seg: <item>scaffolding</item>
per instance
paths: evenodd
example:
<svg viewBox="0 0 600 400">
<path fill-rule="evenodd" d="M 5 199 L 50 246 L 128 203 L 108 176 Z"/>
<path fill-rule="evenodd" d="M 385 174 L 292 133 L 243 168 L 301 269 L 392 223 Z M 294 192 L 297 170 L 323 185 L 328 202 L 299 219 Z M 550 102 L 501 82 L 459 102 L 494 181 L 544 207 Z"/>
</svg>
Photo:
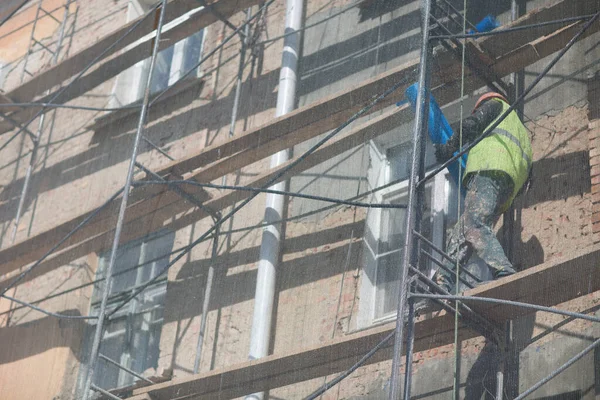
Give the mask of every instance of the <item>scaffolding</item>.
<svg viewBox="0 0 600 400">
<path fill-rule="evenodd" d="M 95 365 L 102 360 L 146 383 L 134 390 L 132 399 L 168 399 L 177 396 L 200 396 L 217 393 L 222 398 L 231 398 L 342 371 L 339 375 L 306 398 L 316 399 L 360 367 L 386 358 L 381 352 L 393 342 L 390 400 L 411 399 L 412 355 L 416 351 L 482 335 L 508 352 L 503 324 L 531 309 L 599 323 L 600 318 L 556 308 L 559 303 L 582 296 L 577 287 L 566 288 L 558 298 L 533 291 L 516 298 L 518 288 L 535 281 L 539 274 L 564 275 L 576 265 L 583 276 L 590 276 L 590 291 L 600 290 L 600 279 L 595 265 L 600 259 L 599 253 L 584 254 L 566 262 L 538 266 L 503 280 L 472 288 L 459 296 L 448 293 L 417 268 L 421 256 L 444 266 L 420 246 L 425 243 L 442 258 L 456 262 L 422 234 L 419 220 L 423 214 L 425 184 L 489 135 L 513 110 L 518 110 L 526 97 L 578 40 L 598 30 L 600 12 L 594 4 L 582 1 L 589 13 L 559 19 L 567 1 L 532 13 L 543 22 L 529 23 L 530 15 L 515 20 L 510 26 L 486 33 L 467 34 L 468 19 L 447 0 L 420 0 L 421 40 L 420 59 L 387 72 L 371 80 L 239 135 L 234 135 L 241 80 L 250 37 L 249 24 L 260 18 L 274 0 L 263 3 L 253 15 L 252 8 L 258 1 L 201 3 L 205 8 L 187 22 L 187 26 L 162 32 L 165 24 L 190 9 L 169 10 L 175 1 L 160 0 L 147 14 L 62 63 L 57 62 L 71 0 L 66 0 L 65 13 L 51 68 L 32 78 L 3 99 L 0 108 L 11 111 L 2 114 L 1 133 L 17 128 L 11 139 L 26 131 L 38 146 L 46 111 L 61 107 L 91 109 L 64 104 L 114 74 L 112 66 L 122 62 L 122 69 L 150 54 L 150 67 L 141 104 L 129 107 L 92 109 L 110 111 L 128 109 L 140 112 L 124 185 L 97 208 L 45 232 L 0 251 L 0 273 L 5 274 L 20 270 L 2 290 L 0 297 L 56 318 L 94 320 L 96 325 L 84 393 L 87 400 L 93 391 L 115 400 L 122 398 L 93 384 Z M 216 255 L 219 236 L 225 234 L 221 226 L 262 192 L 367 208 L 406 208 L 404 248 L 402 259 L 396 322 L 351 335 L 303 351 L 251 361 L 224 371 L 215 371 L 160 383 L 154 382 L 99 352 L 105 322 L 152 284 L 201 242 L 212 241 L 212 260 Z M 352 147 L 356 140 L 374 138 L 383 127 L 410 121 L 413 117 L 407 105 L 381 115 L 342 134 L 348 126 L 367 114 L 393 103 L 390 96 L 416 79 L 419 85 L 413 133 L 408 205 L 376 204 L 360 200 L 397 182 L 391 183 L 345 200 L 270 189 L 272 185 Z M 143 135 L 149 108 L 232 39 L 239 36 L 242 44 L 229 141 L 208 147 L 178 162 Z M 169 254 L 175 256 L 153 278 L 139 286 L 117 306 L 107 311 L 111 282 L 118 275 L 113 273 L 120 244 L 131 239 L 133 228 L 124 233 L 124 227 L 152 211 L 168 217 L 191 207 L 198 209 L 170 225 L 175 230 L 207 216 L 212 218 L 213 225 L 188 245 Z M 425 141 L 431 88 L 446 84 L 435 97 L 444 104 L 483 84 L 494 90 L 514 95 L 510 108 L 477 139 L 427 175 L 424 167 Z M 86 316 L 63 315 L 47 311 L 31 303 L 9 296 L 7 292 L 37 272 L 51 269 L 91 248 L 98 249 L 110 234 L 113 240 L 105 277 L 44 299 L 55 297 L 104 280 L 105 284 L 99 314 Z M 233 32 L 174 83 L 153 97 L 150 88 L 157 55 L 165 45 L 161 39 L 183 38 L 190 26 L 203 27 L 220 20 Z M 300 155 L 256 177 L 248 186 L 208 183 L 273 153 L 315 137 L 333 129 Z M 477 66 L 479 48 L 472 43 L 477 38 L 488 40 L 533 28 L 562 26 L 550 34 L 526 36 L 493 65 Z M 555 52 L 559 51 L 527 88 L 519 92 L 499 79 Z M 446 49 L 447 63 L 461 63 L 461 87 L 455 87 L 455 76 L 432 75 L 433 44 L 439 44 Z M 136 160 L 143 141 L 172 161 L 166 168 L 153 172 Z M 523 399 L 600 345 L 600 338 L 516 398 Z M 446 312 L 432 318 L 416 319 L 415 301 L 426 298 L 438 303 Z M 209 277 L 202 308 L 202 320 L 193 372 L 198 373 L 212 281 Z M 504 365 L 498 365 L 496 398 L 503 398 Z M 32 171 L 28 169 L 16 217 L 18 224 Z M 201 196 L 207 187 L 230 191 L 207 201 Z M 246 21 L 236 28 L 227 18 L 246 9 Z M 161 210 L 142 200 L 164 193 Z M 136 38 L 153 31 L 153 40 L 127 48 Z M 126 50 L 86 75 L 100 61 L 121 49 Z M 68 77 L 74 79 L 54 92 L 50 90 Z M 38 131 L 33 134 L 27 126 L 38 120 Z M 147 179 L 134 179 L 136 169 L 144 173 Z M 259 139 L 269 141 L 270 147 L 256 145 Z M 399 366 L 406 356 L 404 378 Z M 326 120 L 335 115 L 341 124 Z M 522 44 L 537 42 L 533 49 Z M 32 102 L 35 93 L 44 97 Z M 36 163 L 33 150 L 30 168 Z M 319 121 L 319 130 L 310 127 Z M 63 67 L 75 61 L 76 67 Z M 466 67 L 473 73 L 466 77 Z M 42 4 L 38 3 L 37 20 Z"/>
</svg>

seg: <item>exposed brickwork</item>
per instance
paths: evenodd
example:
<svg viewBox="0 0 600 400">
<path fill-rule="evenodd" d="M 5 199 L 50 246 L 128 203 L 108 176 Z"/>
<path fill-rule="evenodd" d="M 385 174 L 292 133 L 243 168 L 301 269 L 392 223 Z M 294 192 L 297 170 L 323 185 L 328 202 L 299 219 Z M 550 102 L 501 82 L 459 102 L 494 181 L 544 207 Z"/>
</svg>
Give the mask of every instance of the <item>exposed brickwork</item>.
<svg viewBox="0 0 600 400">
<path fill-rule="evenodd" d="M 588 95 L 589 109 L 588 113 L 590 121 L 588 129 L 589 147 L 589 157 L 591 184 L 592 201 L 593 205 L 592 223 L 593 239 L 595 244 L 600 243 L 600 118 L 600 75 L 597 74 L 590 82 L 588 86 Z"/>
<path fill-rule="evenodd" d="M 278 273 L 278 290 L 272 352 L 280 354 L 322 343 L 357 329 L 356 317 L 361 303 L 358 289 L 361 279 L 365 211 L 342 207 L 313 221 L 293 221 L 287 224 L 282 263 Z M 580 131 L 582 123 L 587 124 L 588 109 L 572 107 L 542 116 L 528 126 L 532 131 L 537 180 L 530 194 L 519 199 L 522 229 L 517 254 L 521 266 L 530 267 L 559 256 L 566 250 L 583 249 L 600 240 L 600 121 L 591 122 L 588 130 Z M 165 316 L 160 343 L 159 370 L 173 368 L 175 377 L 189 376 L 195 355 L 207 269 L 210 264 L 218 265 L 209 314 L 200 372 L 231 366 L 247 359 L 261 229 L 253 229 L 224 237 L 217 260 L 210 260 L 211 242 L 202 243 L 169 271 Z M 49 149 L 43 168 L 36 169 L 31 190 L 37 196 L 37 204 L 29 203 L 18 233 L 18 240 L 42 231 L 99 203 L 123 184 L 135 118 L 93 133 L 84 128 L 99 114 L 59 109 L 52 134 L 42 136 Z M 206 83 L 199 93 L 186 93 L 172 100 L 171 109 L 152 111 L 145 134 L 177 159 L 228 136 L 240 41 L 236 38 L 205 64 Z M 25 309 L 1 317 L 0 337 L 12 338 L 0 350 L 22 348 L 24 353 L 6 355 L 10 362 L 0 362 L 0 374 L 28 371 L 29 363 L 37 363 L 36 354 L 27 354 L 29 347 L 44 353 L 53 352 L 52 343 L 62 346 L 56 363 L 68 361 L 64 373 L 60 370 L 59 389 L 46 390 L 40 399 L 70 399 L 79 369 L 81 331 L 62 321 L 58 332 L 75 332 L 73 340 L 52 342 L 44 348 L 46 319 Z M 246 67 L 236 134 L 273 119 L 282 44 L 281 40 L 256 47 L 255 68 Z M 125 23 L 127 0 L 79 0 L 74 18 L 75 30 L 65 51 L 73 54 Z M 93 254 L 22 284 L 14 295 L 25 300 L 37 300 L 58 290 L 74 288 L 93 279 L 97 260 Z M 330 399 L 383 398 L 391 365 L 388 361 L 363 367 L 323 398 Z M 439 362 L 454 362 L 452 345 L 415 354 L 415 385 L 427 384 L 432 392 L 446 387 L 441 375 L 451 377 L 452 369 L 433 371 Z M 0 169 L 2 229 L 9 230 L 27 162 L 20 160 Z M 50 311 L 88 314 L 91 294 L 90 286 L 39 304 Z M 264 212 L 264 196 L 260 196 L 235 217 L 228 229 L 243 228 L 261 222 Z M 286 2 L 274 2 L 266 17 L 262 39 L 281 35 Z M 274 398 L 302 398 L 324 382 L 322 378 L 271 391 Z M 112 78 L 73 103 L 98 107 L 106 105 L 113 86 Z M 210 227 L 210 220 L 204 220 L 177 232 L 175 248 L 183 247 Z M 331 35 L 324 35 L 323 57 L 334 63 L 346 62 Z M 206 52 L 215 48 L 225 36 L 220 22 L 206 29 Z M 157 168 L 170 161 L 145 147 L 138 160 L 147 167 Z M 483 346 L 482 338 L 463 343 L 462 354 L 472 362 Z M 305 14 L 328 13 L 332 3 L 327 0 L 309 0 Z M 538 316 L 535 335 L 546 332 L 547 327 L 562 322 L 562 317 Z M 543 340 L 560 338 L 563 331 L 580 333 L 589 326 L 576 322 L 560 327 L 560 332 L 544 336 Z M 581 311 L 598 302 L 598 296 L 568 303 L 565 308 Z M 268 168 L 266 160 L 243 169 L 240 175 L 254 175 Z M 342 44 L 350 34 L 332 23 L 331 28 Z M 21 144 L 16 140 L 2 154 L 19 154 Z M 9 396 L 0 391 L 0 398 L 31 398 L 17 391 Z M 15 87 L 17 72 L 8 76 L 5 88 Z M 47 58 L 32 63 L 34 70 L 44 69 Z M 332 12 L 351 4 L 350 0 L 336 2 Z M 244 19 L 244 12 L 229 19 L 238 26 Z M 232 184 L 240 176 L 229 176 L 227 182 Z M 437 399 L 450 398 L 443 390 Z M 0 310 L 6 310 L 8 303 L 2 300 Z M 600 88 L 589 91 L 596 98 Z M 16 335 L 20 328 L 28 335 Z M 2 245 L 10 243 L 5 234 Z"/>
</svg>

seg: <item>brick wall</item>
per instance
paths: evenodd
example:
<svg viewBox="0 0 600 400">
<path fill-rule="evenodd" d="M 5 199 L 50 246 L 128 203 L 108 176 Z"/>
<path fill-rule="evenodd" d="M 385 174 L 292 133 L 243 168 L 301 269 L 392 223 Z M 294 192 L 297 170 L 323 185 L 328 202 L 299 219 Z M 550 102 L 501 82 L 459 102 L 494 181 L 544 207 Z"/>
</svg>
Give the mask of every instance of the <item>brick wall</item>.
<svg viewBox="0 0 600 400">
<path fill-rule="evenodd" d="M 589 120 L 590 120 L 588 133 L 589 141 L 589 159 L 591 174 L 591 187 L 593 206 L 592 210 L 593 238 L 595 244 L 600 242 L 600 74 L 596 74 L 596 76 L 591 79 L 588 84 Z"/>
</svg>

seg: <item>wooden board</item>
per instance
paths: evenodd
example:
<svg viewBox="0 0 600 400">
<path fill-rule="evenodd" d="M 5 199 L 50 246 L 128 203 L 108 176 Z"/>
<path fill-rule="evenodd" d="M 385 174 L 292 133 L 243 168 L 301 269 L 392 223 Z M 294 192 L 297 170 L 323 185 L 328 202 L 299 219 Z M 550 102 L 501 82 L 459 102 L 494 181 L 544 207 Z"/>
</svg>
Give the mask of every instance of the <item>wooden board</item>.
<svg viewBox="0 0 600 400">
<path fill-rule="evenodd" d="M 584 1 L 560 1 L 548 6 L 539 8 L 523 16 L 512 23 L 502 27 L 498 30 L 516 26 L 522 26 L 566 18 L 593 14 L 600 11 L 600 0 L 586 0 Z M 550 34 L 569 23 L 551 25 L 525 30 L 507 33 L 495 36 L 493 40 L 483 41 L 481 45 L 482 49 L 495 59 L 505 55 L 513 49 L 517 47 L 522 46 L 540 37 Z"/>
<path fill-rule="evenodd" d="M 64 103 L 81 95 L 114 76 L 128 67 L 148 56 L 150 49 L 150 41 L 147 41 L 110 60 L 100 67 L 82 78 L 78 84 L 71 87 L 61 96 L 59 103 Z M 579 0 L 573 0 L 567 5 L 567 1 L 562 1 L 552 6 L 535 10 L 506 27 L 519 26 L 536 22 L 560 18 L 565 8 L 577 10 L 584 12 L 594 9 L 593 1 Z M 164 35 L 165 41 L 163 47 L 183 38 L 205 26 L 215 21 L 215 16 L 207 12 L 201 12 Z M 526 43 L 526 39 L 538 37 L 547 31 L 537 29 L 523 32 L 506 34 L 516 36 L 509 41 L 503 39 L 505 35 L 486 37 L 479 41 L 483 49 L 510 48 Z M 223 6 L 223 1 L 217 3 L 213 6 L 223 15 L 228 16 L 250 5 L 257 3 L 257 0 L 237 0 L 237 4 L 228 0 Z M 34 116 L 38 109 L 29 108 L 11 116 L 17 121 L 22 123 Z M 22 86 L 12 91 L 9 95 L 16 99 L 23 99 L 27 97 L 23 94 L 30 83 L 28 82 Z M 0 122 L 0 134 L 13 129 L 12 125 L 6 122 Z M 189 10 L 191 5 L 187 3 L 176 3 L 183 10 Z M 46 103 L 55 95 L 53 93 L 39 100 Z M 66 61 L 79 61 L 73 57 L 83 56 L 86 49 Z M 41 94 L 40 85 L 32 85 Z M 54 67 L 59 68 L 65 61 Z M 36 75 L 30 82 L 38 78 Z M 48 83 L 54 79 L 46 79 Z M 139 26 L 135 31 L 142 30 Z M 91 48 L 97 48 L 95 43 Z M 453 63 L 455 69 L 458 63 Z M 122 34 L 125 30 L 119 30 Z M 42 73 L 46 75 L 50 71 Z M 180 2 L 185 0 L 176 0 Z M 82 64 L 79 69 L 83 68 Z"/>
<path fill-rule="evenodd" d="M 143 21 L 114 47 L 105 53 L 104 58 L 109 56 L 122 49 L 155 30 L 155 16 L 148 16 L 144 15 L 130 22 L 75 54 L 56 65 L 38 74 L 7 94 L 18 102 L 26 102 L 31 100 L 37 95 L 45 92 L 78 73 L 104 51 L 108 49 L 122 36 L 137 23 L 141 20 Z M 165 24 L 182 15 L 198 7 L 197 0 L 173 0 L 168 3 L 165 14 Z M 157 16 L 160 10 L 153 11 Z"/>
<path fill-rule="evenodd" d="M 126 242 L 136 237 L 145 235 L 163 226 L 163 222 L 182 212 L 193 210 L 193 206 L 172 192 L 166 192 L 147 201 L 139 201 L 132 204 L 127 213 L 128 219 L 122 235 L 122 242 Z M 288 177 L 308 169 L 342 152 L 350 149 L 384 132 L 391 127 L 412 118 L 406 106 L 399 112 L 392 112 L 384 114 L 340 136 L 314 153 L 286 175 Z M 111 216 L 99 221 L 94 221 L 71 239 L 54 255 L 42 264 L 29 279 L 44 273 L 65 263 L 94 251 L 98 251 L 110 245 L 117 214 L 113 212 Z M 16 245 L 0 253 L 2 257 L 0 273 L 6 274 L 41 257 L 56 241 L 60 235 L 53 229 L 47 233 L 35 237 L 35 246 L 21 242 L 23 247 L 29 248 L 26 253 L 12 257 L 19 249 Z M 250 191 L 229 192 L 205 202 L 206 207 L 220 211 L 251 195 Z M 293 159 L 277 168 L 266 172 L 242 184 L 257 188 L 266 183 L 295 160 Z M 189 225 L 189 221 L 202 219 L 207 216 L 202 210 L 195 210 L 163 227 L 176 230 Z M 60 234 L 66 234 L 80 221 L 77 219 L 61 225 Z"/>
<path fill-rule="evenodd" d="M 503 74 L 512 69 L 512 64 L 515 63 L 524 64 L 522 63 L 532 64 L 543 59 L 548 55 L 560 50 L 583 28 L 584 22 L 579 22 L 557 30 L 551 34 L 534 40 L 528 44 L 524 45 L 513 51 L 508 55 L 499 57 L 491 68 L 498 74 Z M 590 36 L 600 30 L 600 20 L 598 20 L 581 36 L 580 40 Z"/>
<path fill-rule="evenodd" d="M 600 250 L 572 252 L 553 262 L 530 268 L 516 275 L 473 289 L 466 293 L 468 295 L 510 300 L 550 307 L 554 306 L 584 295 L 600 290 Z M 469 303 L 473 308 L 493 321 L 501 322 L 507 319 L 527 314 L 532 311 L 518 307 L 485 303 L 474 303 Z"/>
<path fill-rule="evenodd" d="M 334 127 L 346 118 L 348 114 L 364 104 L 373 94 L 381 92 L 413 69 L 416 63 L 408 63 L 343 92 L 311 105 L 296 110 L 285 117 L 277 118 L 272 122 L 229 140 L 209 147 L 161 170 L 160 175 L 175 172 L 182 175 L 189 171 L 212 162 L 220 162 L 208 168 L 216 172 L 203 176 L 197 175 L 197 179 L 208 179 L 218 174 L 224 174 L 238 168 L 241 159 L 247 164 L 252 163 L 252 149 L 299 130 L 305 129 L 314 136 Z M 69 231 L 84 218 L 85 214 L 57 227 L 21 242 L 0 252 L 1 273 L 7 273 L 34 261 L 55 243 L 57 239 Z M 161 199 L 151 198 L 144 203 L 144 196 L 133 196 L 132 203 L 126 215 L 127 221 L 137 220 L 138 227 L 161 226 L 163 221 L 183 211 L 190 210 L 192 206 L 181 202 L 175 195 L 165 193 Z M 90 224 L 68 244 L 76 246 L 78 239 L 83 249 L 77 250 L 72 249 L 72 254 L 80 254 L 83 250 L 96 251 L 103 247 L 106 239 L 104 231 L 114 224 L 114 209 L 109 209 L 103 219 L 99 217 L 100 225 Z M 459 87 L 455 81 L 442 86 L 434 93 L 441 105 L 456 98 Z M 510 52 L 506 58 L 506 64 L 511 66 L 511 72 L 517 71 L 528 65 L 533 60 L 519 56 L 518 52 Z M 553 51 L 552 43 L 560 38 L 553 36 L 546 36 L 537 41 L 538 56 L 542 57 L 549 54 L 543 53 Z M 182 222 L 189 224 L 205 216 L 201 213 L 192 212 L 173 223 L 173 227 L 183 227 Z M 132 239 L 148 233 L 147 228 L 141 228 L 137 230 L 133 229 L 139 235 L 123 236 Z M 240 158 L 223 158 L 243 151 L 247 152 Z M 151 194 L 164 193 L 161 189 L 154 188 L 144 193 Z M 62 257 L 53 259 L 69 262 L 67 253 L 63 253 Z M 475 88 L 477 80 L 473 78 L 467 86 Z M 267 156 L 266 152 L 256 150 L 260 157 Z M 270 147 L 270 152 L 282 148 L 275 146 Z M 293 142 L 282 142 L 282 146 L 290 146 Z M 156 215 L 166 218 L 161 221 Z M 154 214 L 161 208 L 160 214 Z"/>
<path fill-rule="evenodd" d="M 353 334 L 328 342 L 313 346 L 309 348 L 283 355 L 273 355 L 257 360 L 245 362 L 231 367 L 213 371 L 135 390 L 132 399 L 141 400 L 146 393 L 154 400 L 163 400 L 191 396 L 204 399 L 230 399 L 253 393 L 267 390 L 337 373 L 347 369 L 357 362 L 361 357 L 394 330 L 394 324 L 389 324 L 384 326 Z M 443 315 L 439 317 L 420 321 L 416 325 L 415 351 L 420 351 L 432 347 L 452 343 L 454 337 L 453 316 Z M 390 359 L 392 351 L 393 339 L 389 344 L 378 352 L 364 365 L 368 365 Z M 465 329 L 460 331 L 462 341 L 477 335 L 472 332 Z"/>
<path fill-rule="evenodd" d="M 391 324 L 347 336 L 302 350 L 283 355 L 273 355 L 257 360 L 243 363 L 230 367 L 142 388 L 135 390 L 132 399 L 139 399 L 148 393 L 153 400 L 163 400 L 186 396 L 205 399 L 231 399 L 255 392 L 267 390 L 341 372 L 349 368 L 395 328 Z M 505 299 L 549 306 L 554 306 L 577 297 L 600 290 L 600 249 L 589 253 L 574 254 L 572 258 L 541 265 L 464 293 L 468 296 Z M 442 312 L 438 316 L 422 319 L 415 324 L 415 352 L 426 350 L 453 342 L 454 321 L 452 316 Z M 472 307 L 485 317 L 499 323 L 534 312 L 530 309 L 501 305 L 484 305 L 472 302 Z M 388 360 L 391 356 L 391 345 L 381 350 L 367 364 Z M 478 335 L 462 326 L 460 338 L 464 340 Z"/>
<path fill-rule="evenodd" d="M 96 56 L 109 45 L 105 43 L 108 39 L 104 39 L 87 49 L 62 62 L 8 93 L 9 97 L 22 101 L 30 101 L 36 94 L 43 93 L 42 88 L 51 88 L 81 71 L 93 59 L 92 55 Z M 151 38 L 112 58 L 84 76 L 75 84 L 70 86 L 54 103 L 62 104 L 78 97 L 128 68 L 138 62 L 150 56 L 153 42 Z M 202 10 L 163 34 L 159 48 L 164 49 L 219 20 L 209 10 Z M 227 17 L 259 2 L 259 0 L 222 0 L 214 4 L 214 8 Z M 173 0 L 167 7 L 167 12 L 172 19 L 199 6 L 197 0 Z M 11 116 L 16 120 L 23 123 L 32 118 L 40 109 L 31 107 Z M 149 20 L 154 25 L 154 19 L 150 17 L 128 36 L 138 39 L 154 29 L 146 30 Z M 0 134 L 11 130 L 12 126 L 5 122 L 0 122 Z M 38 100 L 40 102 L 48 102 L 57 94 L 54 92 Z M 44 84 L 33 85 L 39 76 L 44 78 Z M 118 37 L 117 33 L 122 34 L 126 29 L 124 28 L 108 37 Z M 95 49 L 99 52 L 88 54 L 88 49 Z M 59 75 L 51 75 L 55 69 Z M 128 29 L 135 21 L 126 25 Z M 169 7 L 175 8 L 171 12 Z"/>
<path fill-rule="evenodd" d="M 12 106 L 10 107 L 0 107 L 0 113 L 7 113 L 17 111 L 22 109 L 19 107 Z M 9 103 L 14 103 L 14 101 L 4 94 L 0 92 L 0 103 L 11 104 Z"/>
<path fill-rule="evenodd" d="M 4 0 L 7 2 L 0 7 L 0 25 L 4 24 L 4 22 L 11 18 L 28 0 Z"/>
</svg>

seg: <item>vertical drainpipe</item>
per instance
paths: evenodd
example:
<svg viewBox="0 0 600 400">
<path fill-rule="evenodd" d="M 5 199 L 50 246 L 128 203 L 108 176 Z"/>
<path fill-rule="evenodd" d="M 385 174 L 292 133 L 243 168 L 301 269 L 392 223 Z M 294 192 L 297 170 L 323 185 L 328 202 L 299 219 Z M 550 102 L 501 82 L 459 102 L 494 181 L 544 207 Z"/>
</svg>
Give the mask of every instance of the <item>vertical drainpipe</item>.
<svg viewBox="0 0 600 400">
<path fill-rule="evenodd" d="M 279 257 L 282 225 L 277 223 L 268 225 L 263 231 L 258 269 L 253 320 L 252 325 L 250 350 L 249 359 L 257 359 L 268 355 L 275 293 L 276 270 Z M 293 110 L 296 102 L 296 88 L 300 38 L 303 10 L 303 0 L 287 0 L 286 5 L 285 35 L 280 73 L 276 112 L 276 118 Z M 267 194 L 266 199 L 265 219 L 266 223 L 281 220 L 284 207 L 284 196 L 271 194 Z M 289 150 L 283 150 L 271 157 L 271 169 L 286 162 L 289 158 Z M 265 393 L 257 393 L 246 396 L 246 400 L 263 399 Z M 276 190 L 285 190 L 285 181 L 270 187 Z"/>
</svg>

